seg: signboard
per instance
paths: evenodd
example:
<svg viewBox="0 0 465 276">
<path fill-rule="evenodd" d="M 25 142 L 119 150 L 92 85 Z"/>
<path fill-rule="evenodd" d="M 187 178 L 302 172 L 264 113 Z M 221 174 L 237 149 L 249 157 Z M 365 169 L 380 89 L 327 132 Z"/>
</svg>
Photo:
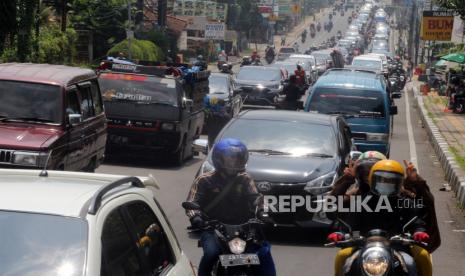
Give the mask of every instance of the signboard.
<svg viewBox="0 0 465 276">
<path fill-rule="evenodd" d="M 295 4 L 293 5 L 292 5 L 291 9 L 292 13 L 297 14 L 301 13 L 301 9 L 300 5 L 296 4 Z"/>
<path fill-rule="evenodd" d="M 441 41 L 450 41 L 451 39 L 453 27 L 454 18 L 452 12 L 444 11 L 423 11 L 422 27 L 421 38 L 422 40 Z"/>
<path fill-rule="evenodd" d="M 225 36 L 225 25 L 222 23 L 207 23 L 205 27 L 205 39 L 219 40 L 223 40 Z"/>
<path fill-rule="evenodd" d="M 227 13 L 227 3 L 219 3 L 215 1 L 195 0 L 174 0 L 173 12 L 175 16 L 205 16 L 211 19 L 225 21 Z"/>
</svg>

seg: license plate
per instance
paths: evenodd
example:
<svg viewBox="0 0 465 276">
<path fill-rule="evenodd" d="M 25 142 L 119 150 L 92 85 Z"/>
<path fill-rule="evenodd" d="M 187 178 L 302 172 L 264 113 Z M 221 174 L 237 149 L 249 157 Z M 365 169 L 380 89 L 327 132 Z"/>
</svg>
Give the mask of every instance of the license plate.
<svg viewBox="0 0 465 276">
<path fill-rule="evenodd" d="M 229 266 L 251 265 L 260 265 L 260 261 L 257 254 L 243 254 L 235 255 L 231 254 L 229 255 L 220 255 L 220 259 L 222 266 L 226 267 Z"/>
</svg>

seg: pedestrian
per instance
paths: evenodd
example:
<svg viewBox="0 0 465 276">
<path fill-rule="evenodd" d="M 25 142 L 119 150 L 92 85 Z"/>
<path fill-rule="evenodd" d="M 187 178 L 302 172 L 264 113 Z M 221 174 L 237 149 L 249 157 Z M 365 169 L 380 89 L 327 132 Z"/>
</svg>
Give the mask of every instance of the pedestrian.
<svg viewBox="0 0 465 276">
<path fill-rule="evenodd" d="M 285 46 L 286 42 L 286 37 L 283 35 L 281 38 L 281 46 Z"/>
</svg>

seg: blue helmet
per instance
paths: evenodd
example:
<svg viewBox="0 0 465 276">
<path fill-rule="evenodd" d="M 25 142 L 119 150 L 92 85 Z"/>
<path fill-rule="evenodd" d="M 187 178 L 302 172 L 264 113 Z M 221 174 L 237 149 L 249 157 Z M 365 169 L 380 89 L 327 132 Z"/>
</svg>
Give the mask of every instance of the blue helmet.
<svg viewBox="0 0 465 276">
<path fill-rule="evenodd" d="M 248 152 L 247 148 L 244 143 L 237 139 L 230 138 L 226 138 L 221 140 L 216 143 L 213 149 L 212 155 L 212 159 L 213 165 L 217 171 L 222 172 L 229 176 L 234 176 L 241 172 L 245 171 L 245 169 L 248 159 Z"/>
</svg>

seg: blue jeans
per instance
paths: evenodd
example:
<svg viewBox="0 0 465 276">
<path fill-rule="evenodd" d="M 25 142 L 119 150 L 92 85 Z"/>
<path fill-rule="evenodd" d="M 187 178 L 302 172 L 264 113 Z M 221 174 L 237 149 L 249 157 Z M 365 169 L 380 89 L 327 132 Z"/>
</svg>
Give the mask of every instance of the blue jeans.
<svg viewBox="0 0 465 276">
<path fill-rule="evenodd" d="M 201 242 L 203 250 L 203 256 L 200 262 L 199 267 L 198 276 L 211 276 L 211 272 L 213 268 L 221 253 L 221 248 L 216 238 L 214 233 L 211 231 L 204 231 L 201 236 Z M 253 252 L 257 254 L 260 260 L 260 265 L 257 269 L 258 275 L 269 276 L 276 276 L 276 271 L 273 259 L 271 255 L 271 247 L 268 242 L 264 242 L 262 246 L 248 249 L 247 252 Z"/>
</svg>

